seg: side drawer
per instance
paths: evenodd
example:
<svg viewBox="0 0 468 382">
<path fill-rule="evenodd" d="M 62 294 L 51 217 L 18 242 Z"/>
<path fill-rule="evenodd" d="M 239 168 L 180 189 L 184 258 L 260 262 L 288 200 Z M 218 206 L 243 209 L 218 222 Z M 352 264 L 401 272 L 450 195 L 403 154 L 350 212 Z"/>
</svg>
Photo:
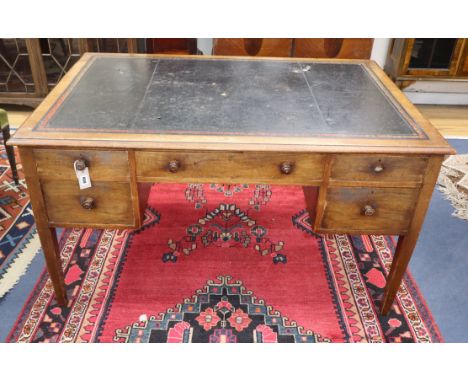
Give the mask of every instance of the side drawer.
<svg viewBox="0 0 468 382">
<path fill-rule="evenodd" d="M 111 226 L 132 227 L 136 224 L 133 213 L 130 184 L 118 182 L 94 182 L 91 188 L 80 190 L 76 181 L 46 180 L 42 180 L 41 185 L 44 196 L 47 213 L 50 224 L 58 226 L 62 224 L 65 226 L 81 226 L 86 225 L 94 227 L 101 226 Z M 92 198 L 94 205 L 91 209 L 87 209 L 82 206 L 82 198 Z"/>
<path fill-rule="evenodd" d="M 34 154 L 36 161 L 38 174 L 40 179 L 72 180 L 76 181 L 76 175 L 74 169 L 74 162 L 78 159 L 84 159 L 88 165 L 91 181 L 128 181 L 130 176 L 128 156 L 128 152 L 124 151 L 100 150 L 68 150 L 46 149 L 34 149 Z"/>
<path fill-rule="evenodd" d="M 385 234 L 397 234 L 404 233 L 408 228 L 419 193 L 419 188 L 391 188 L 343 187 L 339 188 L 331 187 L 327 191 L 326 202 L 322 219 L 316 228 L 319 232 L 335 232 L 339 233 L 350 232 Z"/>
<path fill-rule="evenodd" d="M 322 182 L 323 166 L 323 154 L 286 153 L 254 152 L 198 152 L 159 151 L 155 152 L 147 151 L 136 152 L 137 177 L 139 181 L 196 182 L 243 183 L 270 183 L 312 185 Z"/>
<path fill-rule="evenodd" d="M 394 181 L 407 182 L 422 183 L 428 161 L 428 157 L 394 156 L 364 155 L 336 155 L 333 160 L 331 172 L 331 181 L 367 181 L 390 182 Z"/>
</svg>

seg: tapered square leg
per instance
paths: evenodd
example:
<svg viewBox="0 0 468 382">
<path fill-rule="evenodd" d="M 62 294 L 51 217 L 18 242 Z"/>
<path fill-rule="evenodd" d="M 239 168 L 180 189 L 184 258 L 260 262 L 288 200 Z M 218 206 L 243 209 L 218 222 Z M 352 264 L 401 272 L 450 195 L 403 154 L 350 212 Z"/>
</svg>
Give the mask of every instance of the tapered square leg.
<svg viewBox="0 0 468 382">
<path fill-rule="evenodd" d="M 36 165 L 32 148 L 20 147 L 20 155 L 25 173 L 26 181 L 35 219 L 37 231 L 39 236 L 47 266 L 48 272 L 54 287 L 57 302 L 63 306 L 67 306 L 67 299 L 64 278 L 55 228 L 49 226 L 47 214 L 45 206 L 39 178 L 38 178 Z"/>
<path fill-rule="evenodd" d="M 442 162 L 444 158 L 440 155 L 432 158 L 428 161 L 428 165 L 426 173 L 413 214 L 413 216 L 408 228 L 408 232 L 399 237 L 392 264 L 387 280 L 381 311 L 382 315 L 387 315 L 393 303 L 412 255 L 418 239 L 431 198 L 435 186 Z M 427 254 L 428 256 L 437 254 Z"/>
<path fill-rule="evenodd" d="M 66 292 L 64 280 L 64 276 L 61 263 L 59 247 L 58 245 L 55 228 L 41 227 L 36 222 L 36 225 L 40 239 L 47 267 L 48 272 L 52 282 L 58 304 L 62 306 L 66 306 L 68 302 Z"/>
<path fill-rule="evenodd" d="M 402 281 L 416 243 L 418 237 L 414 238 L 414 234 L 404 236 L 400 236 L 396 248 L 390 272 L 388 276 L 381 308 L 381 312 L 383 315 L 387 315 L 392 305 Z"/>
</svg>

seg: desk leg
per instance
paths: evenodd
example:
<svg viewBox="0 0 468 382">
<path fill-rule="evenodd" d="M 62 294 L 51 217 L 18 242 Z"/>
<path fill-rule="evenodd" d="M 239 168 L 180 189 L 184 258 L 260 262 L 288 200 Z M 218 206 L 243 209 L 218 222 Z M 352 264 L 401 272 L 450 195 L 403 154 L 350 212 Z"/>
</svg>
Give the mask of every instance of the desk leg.
<svg viewBox="0 0 468 382">
<path fill-rule="evenodd" d="M 395 252 L 391 268 L 387 281 L 381 311 L 382 315 L 387 315 L 392 305 L 403 278 L 405 272 L 417 242 L 431 198 L 437 179 L 444 156 L 437 156 L 429 159 L 428 167 L 411 222 L 407 233 L 399 238 Z"/>
<path fill-rule="evenodd" d="M 39 235 L 48 271 L 50 277 L 53 285 L 56 296 L 56 299 L 59 305 L 64 306 L 68 304 L 64 280 L 64 276 L 62 268 L 59 248 L 57 240 L 55 228 L 45 227 L 41 227 L 36 218 L 36 225 Z"/>
<path fill-rule="evenodd" d="M 311 224 L 313 228 L 314 225 L 313 222 L 315 218 L 317 206 L 319 189 L 318 187 L 308 186 L 303 186 L 303 191 L 306 204 L 306 208 L 311 220 Z"/>
<path fill-rule="evenodd" d="M 411 233 L 411 234 L 399 237 L 390 272 L 387 281 L 381 311 L 382 315 L 387 315 L 392 305 L 401 283 L 408 264 L 411 258 L 418 237 L 418 233 Z"/>
<path fill-rule="evenodd" d="M 65 287 L 64 278 L 55 228 L 49 227 L 47 214 L 45 208 L 43 196 L 37 172 L 33 151 L 31 148 L 20 147 L 19 150 L 32 207 L 34 212 L 34 216 L 38 233 L 47 265 L 48 272 L 54 287 L 57 302 L 63 306 L 67 305 L 67 299 Z"/>
</svg>

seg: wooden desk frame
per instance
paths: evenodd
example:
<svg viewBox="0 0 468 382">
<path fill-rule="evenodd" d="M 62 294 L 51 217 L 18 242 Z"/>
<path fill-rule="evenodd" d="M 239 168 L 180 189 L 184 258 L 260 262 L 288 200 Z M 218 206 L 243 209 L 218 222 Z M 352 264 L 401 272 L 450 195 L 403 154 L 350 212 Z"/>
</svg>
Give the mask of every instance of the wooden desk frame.
<svg viewBox="0 0 468 382">
<path fill-rule="evenodd" d="M 268 183 L 303 186 L 306 203 L 316 231 L 325 233 L 370 234 L 396 234 L 400 236 L 388 278 L 381 313 L 387 314 L 393 302 L 417 241 L 444 156 L 455 152 L 437 131 L 406 98 L 374 62 L 366 60 L 329 60 L 291 59 L 287 61 L 361 63 L 388 94 L 395 107 L 423 132 L 428 139 L 401 139 L 326 137 L 276 137 L 133 134 L 90 132 L 83 133 L 44 131 L 34 129 L 56 100 L 63 95 L 72 80 L 95 54 L 85 54 L 23 125 L 9 143 L 19 148 L 37 227 L 48 269 L 56 294 L 57 301 L 63 305 L 67 304 L 63 272 L 55 231 L 57 227 L 117 228 L 138 228 L 141 224 L 150 184 L 154 182 L 249 183 Z M 98 201 L 96 211 L 82 211 L 78 197 L 87 194 L 71 184 L 74 176 L 71 159 L 82 156 L 90 162 L 91 179 L 95 185 Z M 121 207 L 115 218 L 99 200 L 100 185 L 114 189 Z M 116 180 L 109 163 L 117 159 L 122 172 L 122 179 Z M 64 203 L 71 206 L 67 217 L 59 210 Z M 246 59 L 201 56 L 202 59 Z M 175 161 L 179 164 L 173 173 L 170 166 Z M 284 171 L 285 162 L 291 166 L 290 172 Z M 160 57 L 157 55 L 133 55 L 147 57 Z M 347 165 L 351 176 L 346 175 Z M 381 164 L 386 171 L 379 170 Z"/>
</svg>

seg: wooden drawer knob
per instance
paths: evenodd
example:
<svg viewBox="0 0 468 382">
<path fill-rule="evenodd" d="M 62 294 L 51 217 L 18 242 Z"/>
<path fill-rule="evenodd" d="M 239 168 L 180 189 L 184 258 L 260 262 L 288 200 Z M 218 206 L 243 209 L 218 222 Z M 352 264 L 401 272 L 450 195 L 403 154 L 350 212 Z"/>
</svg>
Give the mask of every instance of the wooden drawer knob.
<svg viewBox="0 0 468 382">
<path fill-rule="evenodd" d="M 180 166 L 180 162 L 177 160 L 171 160 L 168 165 L 168 170 L 173 173 L 175 173 L 179 170 Z"/>
<path fill-rule="evenodd" d="M 94 198 L 87 196 L 81 196 L 80 199 L 80 203 L 83 208 L 89 210 L 95 208 L 95 202 Z"/>
<path fill-rule="evenodd" d="M 380 163 L 378 164 L 376 164 L 373 168 L 374 173 L 380 173 L 384 171 L 384 166 Z"/>
<path fill-rule="evenodd" d="M 288 162 L 283 162 L 280 166 L 281 173 L 287 175 L 291 173 L 292 173 L 293 169 L 293 164 L 291 162 L 287 161 Z"/>
<path fill-rule="evenodd" d="M 81 171 L 83 171 L 88 165 L 87 161 L 81 158 L 79 160 L 78 158 L 75 162 L 74 161 L 76 170 Z"/>
<path fill-rule="evenodd" d="M 373 206 L 369 205 L 365 205 L 362 210 L 364 215 L 367 216 L 373 216 L 375 214 L 376 210 Z"/>
</svg>

